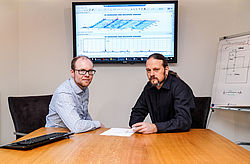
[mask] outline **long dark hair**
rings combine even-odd
[[[162,54],[158,53],[154,53],[150,55],[147,59],[147,60],[151,58],[158,59],[158,60],[162,60],[163,62],[163,67],[166,68],[164,67],[168,66],[168,64],[167,60]]]
[[[163,67],[166,68],[164,67],[168,66],[168,61],[167,60],[162,54],[158,53],[154,53],[150,55],[147,59],[147,60],[151,58],[161,60],[163,61]],[[180,79],[180,78],[177,73],[171,70],[169,70],[169,74],[173,75],[178,78]]]

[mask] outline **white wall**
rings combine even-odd
[[[6,78],[0,82],[3,86],[13,83],[11,88],[6,87],[4,94],[0,90],[1,106],[1,142],[14,139],[14,136],[7,132],[12,125],[12,121],[9,116],[6,100],[8,96],[12,94],[27,95],[35,95],[52,93],[58,86],[62,82],[69,77],[69,69],[72,56],[72,39],[71,16],[71,0],[31,0],[19,1],[18,5],[12,1],[5,0],[7,7],[11,8],[14,15],[7,14],[0,10],[0,15],[4,14],[4,18],[1,18],[1,22],[5,22],[11,18],[12,24],[6,25],[10,28],[14,28],[15,33],[10,33],[10,39],[19,41],[14,44],[14,49],[6,49],[7,53],[4,53],[4,57],[9,59],[4,65],[19,71],[11,74],[14,71],[0,72]],[[193,89],[196,96],[211,96],[218,44],[218,37],[249,31],[250,27],[250,14],[249,10],[250,6],[250,1],[246,0],[179,0],[179,31],[178,63],[170,65],[171,69],[175,70]],[[90,87],[90,99],[89,110],[95,120],[100,120],[107,127],[127,127],[131,108],[134,104],[147,80],[144,65],[140,64],[130,65],[96,65],[97,72]],[[212,115],[211,123],[209,127],[234,141],[238,138],[246,139],[250,138],[249,123],[250,112],[239,112],[217,111]],[[15,52],[12,58],[8,55]],[[0,41],[5,42],[1,36]],[[0,27],[2,33],[5,30]],[[18,28],[11,26],[15,24]],[[9,138],[4,135],[8,134]],[[2,59],[2,53],[0,49]]]
[[[18,5],[17,0],[1,0],[0,3],[0,77],[1,75],[0,82],[0,136],[1,142],[6,142],[13,138],[13,126],[10,114],[8,107],[7,98],[10,95],[18,93],[19,61],[18,50]]]

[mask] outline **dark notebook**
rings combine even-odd
[[[1,148],[13,149],[26,150],[32,149],[36,147],[51,143],[62,139],[69,138],[70,135],[75,134],[71,132],[67,133],[63,132],[54,132],[56,133],[52,133],[28,139],[16,142],[7,144],[6,145],[2,145]]]

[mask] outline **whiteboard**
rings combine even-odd
[[[212,106],[228,106],[235,107],[239,106],[241,107],[250,106],[250,47],[250,33],[242,35],[236,35],[232,37],[225,37],[219,41],[218,55],[217,58],[216,68],[212,93]]]

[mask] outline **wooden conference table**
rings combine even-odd
[[[150,135],[134,134],[130,137],[106,136],[98,135],[108,129],[106,128],[101,128],[96,130],[84,133],[71,135],[70,139],[66,139],[27,151],[4,149],[0,149],[0,164],[5,163],[9,164],[14,163],[35,163],[40,164],[44,163],[77,164],[123,164],[137,164],[186,163],[250,163],[250,152],[209,129],[192,129],[188,132],[171,133],[151,134]],[[18,140],[20,140],[52,132],[67,131],[66,129],[60,128],[41,128]]]

